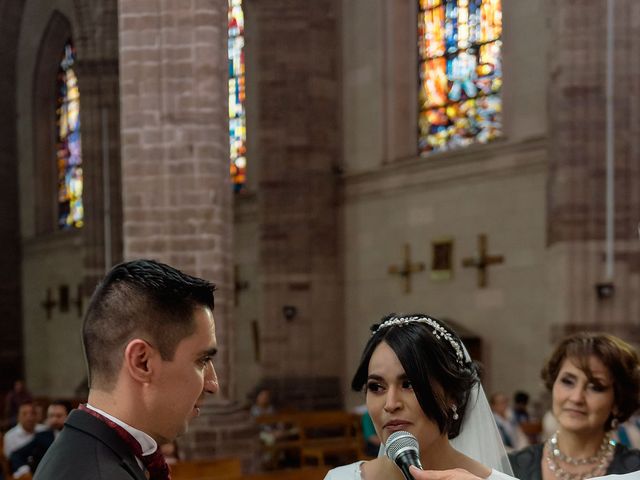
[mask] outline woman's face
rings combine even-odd
[[[613,378],[610,371],[597,357],[592,355],[589,359],[589,367],[594,378],[590,381],[584,371],[580,369],[578,361],[574,358],[566,358],[561,367],[552,389],[553,403],[553,412],[559,423],[560,428],[573,433],[586,434],[602,434],[605,429],[605,424],[615,407],[614,400]]]
[[[401,430],[410,432],[417,438],[423,452],[433,442],[438,439],[443,438],[436,423],[431,420],[426,416],[417,399],[412,386],[397,356],[388,344],[383,341],[377,346],[372,355],[369,363],[366,396],[366,402],[368,410],[379,438],[385,443],[393,432]]]

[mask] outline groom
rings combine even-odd
[[[218,392],[218,383],[212,360],[216,352],[216,338],[213,314],[215,286],[207,281],[187,275],[167,265],[149,260],[136,260],[118,265],[111,270],[93,294],[83,325],[83,344],[89,372],[90,388],[88,403],[71,412],[64,428],[44,457],[35,473],[35,480],[73,479],[84,480],[103,478],[113,480],[168,480],[170,470],[159,451],[158,445],[170,442],[187,430],[188,422],[198,414],[205,394]]]

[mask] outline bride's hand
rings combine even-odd
[[[410,471],[415,480],[485,480],[461,468],[446,470],[421,470],[411,465]]]

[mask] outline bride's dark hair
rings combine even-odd
[[[434,328],[427,324],[419,321],[413,321],[398,325],[379,327],[388,320],[402,316],[391,314],[382,319],[381,323],[372,326],[373,334],[365,347],[358,367],[351,384],[353,391],[362,391],[367,384],[369,363],[374,350],[383,340],[394,351],[412,385],[417,399],[426,416],[437,424],[441,433],[446,433],[449,439],[455,438],[459,433],[472,389],[479,380],[479,368],[474,362],[461,358],[451,342],[456,342],[462,350],[462,342],[456,333],[444,322],[422,314],[401,315],[405,318],[414,317],[434,320],[439,324],[451,335],[450,340],[433,333]],[[456,413],[452,408],[455,404]],[[458,417],[454,418],[457,411]]]

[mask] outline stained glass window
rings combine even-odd
[[[80,120],[80,97],[77,77],[74,69],[75,59],[75,52],[73,44],[69,42],[65,45],[59,67],[57,81],[57,104],[56,108],[57,146],[56,150],[57,160],[58,186],[58,225],[60,229],[75,228],[82,228],[84,214],[82,201],[83,183]]]
[[[475,143],[486,143],[500,136],[502,132],[501,103],[502,70],[501,66],[502,32],[501,0],[419,0],[418,32],[419,70],[419,151],[424,156],[433,151],[441,151],[465,146]]]
[[[228,50],[229,72],[229,123],[230,145],[230,172],[235,192],[241,190],[246,180],[246,123],[245,100],[245,69],[244,46],[244,15],[242,5],[242,0],[228,0]]]

